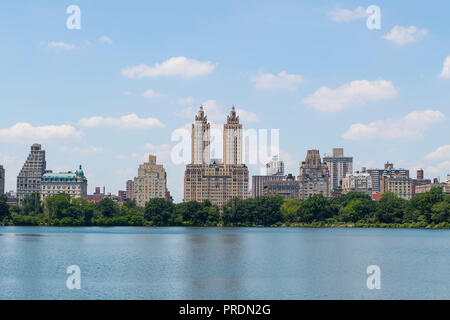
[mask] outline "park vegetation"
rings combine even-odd
[[[66,194],[60,194],[48,197],[42,202],[39,194],[33,194],[25,198],[21,207],[7,205],[5,195],[0,195],[0,225],[33,226],[196,226],[200,227],[211,226],[239,227],[252,226],[321,227],[372,227],[435,228],[450,229],[450,195],[443,194],[441,188],[434,188],[429,192],[417,195],[408,201],[400,198],[391,192],[384,193],[379,201],[372,200],[370,196],[355,191],[329,199],[321,195],[315,195],[305,200],[285,199],[279,196],[268,196],[246,199],[231,199],[221,208],[208,201],[200,202],[194,201],[176,204],[166,199],[154,198],[143,207],[137,207],[134,201],[127,201],[121,206],[108,197],[94,204],[82,199],[72,199]]]

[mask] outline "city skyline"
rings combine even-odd
[[[423,3],[380,3],[382,19],[381,30],[367,30],[365,18],[357,15],[357,8],[372,5],[370,1],[350,1],[340,5],[332,0],[312,4],[289,1],[276,5],[263,0],[257,8],[235,1],[224,4],[201,3],[189,4],[179,3],[176,11],[171,4],[150,4],[142,1],[126,8],[128,15],[122,16],[123,4],[79,1],[82,14],[81,30],[68,30],[65,25],[67,4],[38,5],[8,2],[0,18],[6,32],[1,43],[4,55],[0,80],[0,102],[8,115],[0,118],[0,163],[6,170],[5,191],[16,189],[17,176],[33,143],[40,143],[47,152],[47,167],[57,172],[77,167],[81,163],[89,180],[88,194],[97,186],[105,186],[113,193],[125,189],[125,182],[136,177],[139,164],[147,160],[149,154],[155,154],[166,169],[168,187],[177,203],[183,198],[182,182],[185,165],[171,163],[170,154],[177,142],[170,139],[176,129],[188,126],[199,105],[203,104],[211,124],[223,122],[233,103],[245,128],[280,130],[281,159],[285,162],[285,172],[297,175],[299,164],[305,157],[307,150],[318,148],[322,157],[336,147],[341,147],[354,159],[353,170],[379,168],[387,161],[413,172],[423,167],[427,178],[440,177],[443,182],[450,169],[449,119],[450,50],[441,44],[449,40],[446,12],[450,5],[445,2],[439,12]],[[249,165],[250,176],[259,175],[265,164]],[[120,28],[114,24],[119,18]],[[20,34],[24,41],[16,41]]]

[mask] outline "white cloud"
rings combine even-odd
[[[242,122],[251,123],[256,122],[260,121],[259,120],[258,116],[254,113],[243,109],[236,109],[236,112]]]
[[[430,178],[439,177],[439,176],[444,177],[449,173],[450,165],[450,161],[446,161],[439,163],[436,165],[429,165],[419,164],[415,165],[414,170],[415,171],[419,169],[423,169],[424,171],[425,176]]]
[[[58,125],[38,126],[34,126],[28,123],[17,123],[9,128],[0,129],[0,142],[35,142],[59,140],[63,140],[77,138],[81,138],[82,132],[69,125]]]
[[[121,74],[126,77],[131,78],[137,78],[167,76],[179,76],[185,78],[192,78],[208,74],[212,72],[216,68],[216,64],[210,61],[199,61],[181,56],[179,57],[173,57],[161,63],[156,63],[153,67],[143,64],[129,68],[122,69]]]
[[[106,36],[102,36],[97,40],[100,42],[111,45],[113,43],[112,39]]]
[[[89,155],[100,154],[104,152],[104,150],[103,148],[91,146],[86,148],[74,147],[70,148],[65,146],[61,146],[63,147],[60,147],[60,151],[65,152],[76,153],[80,154]]]
[[[186,98],[181,98],[177,99],[176,103],[180,105],[192,104],[194,102],[194,98],[192,97],[188,97]]]
[[[368,102],[389,99],[395,97],[397,93],[397,91],[392,82],[384,80],[376,80],[372,81],[364,80],[357,80],[343,85],[336,89],[331,89],[325,86],[320,88],[311,96],[302,100],[302,102],[321,112],[328,112],[330,113],[340,111],[352,105],[363,104]]]
[[[215,100],[208,100],[202,103],[202,105],[205,113],[209,121],[213,122],[222,123],[226,122],[226,118],[230,111],[224,111],[218,104]],[[256,122],[259,120],[256,114],[252,112],[242,109],[236,109],[236,113],[240,118],[241,122]],[[198,111],[198,107],[188,107],[182,111],[179,115],[188,119],[193,119]]]
[[[155,154],[157,158],[157,163],[161,163],[161,162],[170,160],[171,158],[172,145],[170,144],[154,145],[150,143],[149,143],[145,145],[145,149],[149,151],[151,154]]]
[[[79,120],[79,124],[84,127],[94,127],[105,126],[114,127],[122,129],[140,129],[161,128],[165,125],[159,120],[155,118],[141,118],[135,114],[130,114],[118,118],[97,116],[89,118],[83,118]]]
[[[272,74],[268,73],[259,75],[252,78],[251,80],[255,85],[256,88],[261,89],[288,89],[295,90],[298,88],[297,84],[304,82],[304,81],[301,75],[293,74],[289,74],[285,71],[281,71],[280,73],[276,74]]]
[[[47,47],[51,49],[67,50],[73,50],[77,48],[74,44],[70,44],[60,41],[52,41],[47,44]]]
[[[382,37],[386,39],[392,41],[398,45],[401,46],[418,41],[425,37],[428,33],[427,29],[419,29],[415,26],[403,27],[397,25],[388,33]]]
[[[421,111],[415,111],[410,113],[403,118],[382,120],[372,122],[368,124],[359,123],[351,125],[347,132],[341,138],[352,140],[367,140],[379,138],[382,139],[420,139],[424,137],[422,131],[433,124],[441,122],[445,120],[445,116],[440,111],[430,110],[425,110]]]
[[[450,56],[447,56],[443,64],[443,68],[440,75],[439,75],[440,77],[450,79]]]
[[[142,94],[143,97],[151,99],[154,98],[161,98],[166,96],[163,94],[158,93],[153,90],[149,89],[151,90],[148,90],[143,93]]]
[[[439,147],[434,151],[430,153],[425,156],[425,159],[430,160],[449,159],[450,159],[450,145],[445,145]]]
[[[363,19],[367,17],[368,17],[368,15],[363,7],[359,6],[353,10],[347,9],[336,9],[328,13],[332,20],[336,22],[349,22],[354,20]]]

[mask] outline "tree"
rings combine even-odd
[[[316,194],[303,201],[298,211],[298,215],[301,222],[310,223],[314,221],[324,221],[332,216],[332,209],[329,200],[321,194]]]
[[[46,197],[45,202],[46,208],[49,218],[55,218],[60,219],[70,215],[70,214],[74,215],[72,211],[69,215],[68,210],[70,206],[70,203],[71,199],[69,194],[61,193],[62,194],[58,194]]]
[[[430,191],[425,193],[416,195],[407,203],[404,215],[404,220],[411,222],[421,220],[431,224],[432,207],[436,204],[442,201],[444,198],[441,187],[433,187]]]
[[[118,212],[117,207],[112,199],[108,198],[104,198],[97,203],[96,208],[100,214],[104,217],[111,218],[116,215],[116,212]]]
[[[0,223],[5,218],[9,218],[10,214],[10,212],[9,207],[7,203],[7,199],[6,195],[2,194],[0,196]]]
[[[437,203],[432,207],[431,212],[432,212],[431,216],[431,220],[436,223],[446,222],[450,222],[450,201],[442,201],[438,203]]]
[[[405,207],[407,201],[399,197],[395,194],[391,192],[387,192],[382,195],[378,204],[376,212],[376,216],[379,222],[388,223],[401,223],[402,221],[403,214]]]
[[[298,221],[298,217],[297,213],[301,205],[302,201],[303,200],[295,199],[285,199],[280,209],[283,220],[283,221],[288,222],[293,222]]]
[[[144,211],[144,218],[149,221],[151,221],[156,225],[169,225],[169,222],[175,218],[175,207],[172,201],[168,200],[164,198],[153,198],[148,202],[146,203]]]
[[[33,194],[25,196],[23,200],[22,207],[21,207],[23,215],[30,216],[35,216],[39,215],[43,213],[43,206],[41,202],[40,195],[39,193],[33,193]]]

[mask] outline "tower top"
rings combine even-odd
[[[234,104],[231,109],[230,114],[231,115],[227,116],[227,123],[230,124],[239,124],[239,116],[236,115],[236,112]]]
[[[206,117],[203,109],[203,105],[200,105],[199,110],[196,116],[195,115],[195,120],[198,121],[202,121],[206,122],[207,120],[207,115]]]

